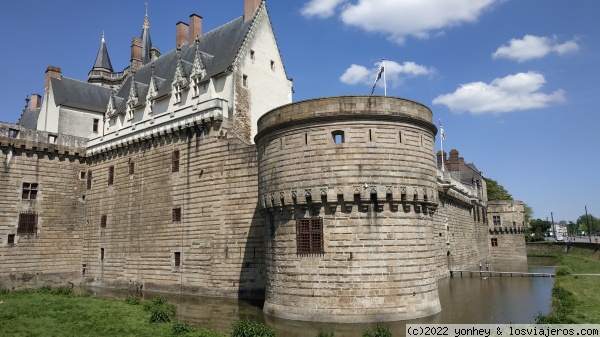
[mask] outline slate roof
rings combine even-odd
[[[198,38],[202,60],[206,68],[206,76],[202,79],[203,81],[228,70],[232,66],[254,20],[244,21],[243,16],[204,34]],[[145,102],[153,66],[155,77],[159,78],[158,98],[171,93],[172,83],[177,65],[178,57],[177,50],[172,50],[153,61],[139,68],[135,74],[136,88],[140,104]],[[192,70],[195,54],[195,42],[181,47],[180,54],[184,71],[188,80]],[[116,109],[118,114],[126,109],[125,101],[129,95],[131,84],[131,76],[129,76],[118,91],[117,96],[125,99]]]
[[[106,109],[111,91],[111,89],[104,87],[68,78],[62,77],[61,79],[53,78],[51,79],[51,83],[54,101],[57,106],[61,105],[104,113]]]
[[[24,110],[18,122],[18,125],[20,125],[26,128],[33,129],[37,129],[37,123],[39,115],[41,109],[38,109],[34,110]]]
[[[97,57],[92,70],[101,69],[105,69],[113,73],[113,69],[109,56],[105,42],[104,38],[103,36],[100,48],[98,52]]]

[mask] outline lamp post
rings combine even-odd
[[[556,232],[554,223],[553,218],[553,212],[551,212],[551,217],[552,223],[551,221],[552,226],[552,230],[554,234],[555,242],[556,242],[558,237]]]
[[[587,211],[587,204],[585,207],[586,218],[586,222],[588,229],[588,234],[590,243],[592,242],[591,239],[591,228],[589,224],[589,219]]]

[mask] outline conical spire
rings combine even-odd
[[[152,44],[150,34],[150,28],[148,16],[148,4],[146,1],[146,13],[145,17],[142,31],[141,35],[142,45],[142,64],[148,64],[151,60],[151,52]]]
[[[104,34],[103,32],[101,44],[98,54],[92,70],[103,69],[113,72],[113,69],[109,56],[105,42]]]

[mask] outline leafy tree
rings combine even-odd
[[[531,241],[544,241],[544,233],[550,229],[551,225],[549,221],[538,219],[530,220],[529,227],[526,232],[526,240]]]
[[[524,206],[524,215],[525,219],[524,220],[527,225],[531,219],[533,215],[533,209],[529,205],[525,203]]]
[[[512,200],[512,197],[505,188],[496,181],[492,179],[488,178],[484,178],[486,182],[488,201],[508,200]]]
[[[586,221],[586,215],[584,214],[579,217],[576,222],[576,223],[586,234],[591,232],[592,233],[600,232],[600,219],[599,219],[588,213],[588,218]],[[591,227],[591,231],[588,227],[588,221],[589,223],[589,227]]]
[[[577,234],[579,228],[577,224],[572,221],[569,221],[568,225],[567,223],[567,228],[569,235],[573,236]]]

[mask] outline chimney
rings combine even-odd
[[[53,66],[49,66],[46,71],[45,74],[46,74],[45,79],[45,89],[48,89],[50,84],[50,79],[52,78],[56,78],[60,79],[62,76],[62,72],[61,68]]]
[[[449,153],[449,157],[447,167],[449,171],[458,171],[460,170],[460,166],[459,153],[456,149],[452,149]]]
[[[142,40],[139,38],[135,37],[132,39],[131,50],[131,62],[130,69],[133,73],[134,72],[138,70],[142,64]]]
[[[176,24],[176,47],[179,48],[184,45],[189,43],[188,42],[189,30],[189,25],[181,21]]]
[[[262,1],[260,0],[244,0],[244,22],[248,21],[252,19],[256,11],[260,5]]]
[[[190,32],[189,41],[192,45],[195,41],[195,39],[202,35],[202,17],[196,14],[192,14],[191,16],[190,14]]]
[[[29,106],[29,110],[36,110],[40,108],[41,108],[41,101],[42,97],[38,94],[31,94],[30,97]]]

